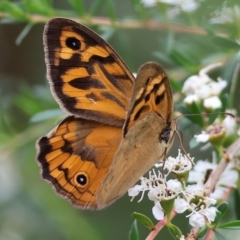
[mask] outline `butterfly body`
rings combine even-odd
[[[68,19],[57,18],[51,20],[46,24],[44,32],[44,46],[48,77],[53,95],[63,109],[68,111],[71,115],[67,117],[53,130],[37,142],[37,159],[41,166],[43,178],[50,182],[58,193],[79,208],[101,209],[107,206],[120,197],[147,171],[157,162],[164,158],[172,143],[174,130],[174,125],[172,121],[172,96],[168,80],[165,72],[159,64],[152,62],[147,63],[140,67],[136,79],[113,49],[102,39],[96,34],[84,26]]]

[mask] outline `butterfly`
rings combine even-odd
[[[45,58],[49,83],[53,95],[60,107],[70,114],[57,126],[45,136],[41,137],[36,143],[37,153],[37,160],[41,168],[41,174],[44,179],[51,183],[57,193],[71,202],[74,206],[84,209],[101,209],[107,206],[126,193],[128,189],[134,185],[143,174],[147,171],[157,162],[165,158],[167,152],[172,144],[175,127],[172,117],[173,104],[171,90],[166,73],[158,63],[149,62],[141,66],[135,78],[116,52],[97,34],[85,26],[68,19],[58,18],[53,18],[46,23],[43,35]]]

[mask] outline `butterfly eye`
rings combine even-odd
[[[73,50],[79,50],[81,45],[80,41],[76,38],[74,37],[70,37],[66,39],[66,43],[67,47],[71,48]]]
[[[88,184],[89,180],[87,174],[83,172],[79,173],[78,173],[75,179],[78,185],[81,185],[81,187],[84,187]]]

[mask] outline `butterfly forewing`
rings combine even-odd
[[[53,93],[60,106],[73,114],[83,118],[100,122],[111,125],[122,126],[124,122],[134,79],[131,73],[121,59],[109,45],[95,33],[86,27],[73,21],[60,18],[56,18],[51,20],[46,24],[44,32],[44,46],[48,77],[51,87]]]

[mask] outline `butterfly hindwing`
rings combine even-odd
[[[122,136],[122,129],[117,127],[106,125],[91,121],[77,118],[72,116],[66,118],[54,129],[46,136],[39,139],[37,145],[38,151],[37,158],[42,168],[42,177],[52,183],[56,191],[75,205],[82,208],[90,208],[92,209],[99,208],[97,201],[97,194],[103,180],[108,172]]]

